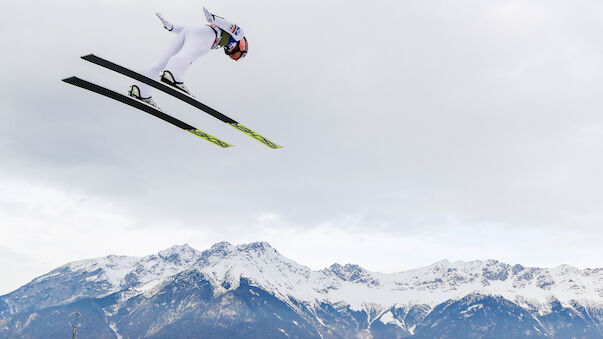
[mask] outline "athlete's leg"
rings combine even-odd
[[[199,26],[195,27],[186,27],[183,31],[185,35],[184,43],[181,49],[173,56],[169,60],[165,66],[165,70],[169,70],[172,74],[177,82],[183,82],[183,76],[186,70],[195,60],[209,51],[215,41],[216,35],[213,29],[207,26]]]
[[[171,43],[167,49],[159,59],[153,64],[142,71],[141,73],[149,78],[156,79],[165,68],[170,58],[179,53],[183,46],[185,41],[185,35],[184,30],[182,30]],[[140,89],[141,97],[146,98],[152,96],[152,88],[146,84],[140,83],[135,83]]]

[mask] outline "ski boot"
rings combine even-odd
[[[165,83],[187,94],[187,95],[191,95],[189,91],[185,85],[181,82],[177,82],[171,72],[167,70],[165,70],[162,75],[160,80]]]
[[[154,107],[154,108],[159,109],[159,108],[155,102],[151,97],[146,98],[142,98],[140,95],[140,90],[138,86],[136,85],[132,85],[128,93],[128,95],[136,99]]]

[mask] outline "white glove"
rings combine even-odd
[[[157,12],[158,13],[155,13],[157,17],[161,20],[164,27],[166,29],[169,31],[172,31],[173,29],[173,25],[166,20],[162,17],[161,13]]]
[[[215,16],[208,11],[204,6],[203,9],[203,10],[207,20],[210,24],[213,24],[215,20]]]

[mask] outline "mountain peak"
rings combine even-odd
[[[202,253],[186,244],[183,245],[176,245],[164,250],[157,253],[157,257],[170,263],[175,264],[178,266],[185,265],[189,265],[194,262],[198,260]],[[156,256],[151,256],[143,258],[143,262],[153,261]]]
[[[430,267],[448,267],[452,265],[452,263],[447,259],[442,259],[429,266]]]
[[[210,250],[203,251],[204,255],[207,251],[208,254],[221,254],[225,256],[226,255],[232,252],[236,248],[228,242],[227,241],[223,241],[215,244],[211,246]]]
[[[356,283],[361,283],[366,284],[372,286],[378,286],[380,285],[379,281],[373,278],[369,272],[368,272],[360,266],[355,264],[347,264],[343,266],[337,263],[335,263],[329,267],[326,271],[330,272],[336,276],[341,280]]]
[[[351,263],[346,264],[343,266],[338,263],[333,263],[328,269],[334,272],[343,272],[350,273],[359,272],[364,273],[365,271],[361,266],[354,264],[349,264]]]
[[[184,245],[175,245],[167,249],[163,250],[158,253],[159,256],[167,259],[174,256],[183,256],[198,255],[200,252],[196,250],[187,244],[182,244]]]
[[[203,251],[197,264],[200,268],[207,265],[214,265],[218,262],[223,260],[230,261],[236,261],[243,257],[252,258],[266,257],[266,255],[271,258],[282,257],[268,242],[262,242],[262,241],[245,244],[241,244],[234,246],[228,242],[224,241],[215,244],[208,250]]]
[[[268,242],[262,241],[256,241],[258,242],[254,242],[247,244],[242,244],[237,246],[237,250],[240,251],[246,252],[253,251],[263,252],[270,251],[276,251]]]

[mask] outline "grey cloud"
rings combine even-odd
[[[235,6],[212,3],[217,13],[238,19],[250,36],[250,55],[241,63],[233,64],[217,51],[196,62],[187,75],[187,84],[198,97],[286,147],[274,152],[223,124],[165,96],[156,95],[160,105],[182,119],[237,146],[224,151],[132,109],[60,83],[59,79],[74,73],[125,92],[128,80],[78,60],[78,56],[92,51],[124,64],[141,67],[152,60],[172,38],[152,16],[159,9],[172,21],[188,23],[203,19],[198,2],[187,1],[178,6],[157,2],[122,4],[112,1],[89,4],[65,1],[39,4],[35,10],[22,3],[3,12],[2,37],[15,46],[13,54],[1,56],[10,67],[4,75],[16,80],[1,85],[2,100],[0,150],[3,158],[12,160],[0,168],[2,176],[30,178],[113,200],[138,218],[141,228],[150,221],[177,220],[192,227],[244,227],[266,211],[281,215],[287,227],[309,228],[351,215],[361,222],[338,227],[364,227],[370,232],[420,233],[452,228],[455,224],[577,228],[593,233],[603,220],[600,152],[603,127],[597,90],[602,78],[600,59],[599,18],[601,6],[594,2],[524,2],[484,3],[479,1],[402,3],[381,0],[368,5],[347,2],[239,3]],[[233,101],[230,90],[235,90],[240,99]],[[26,23],[18,30],[14,28],[21,19]]]

